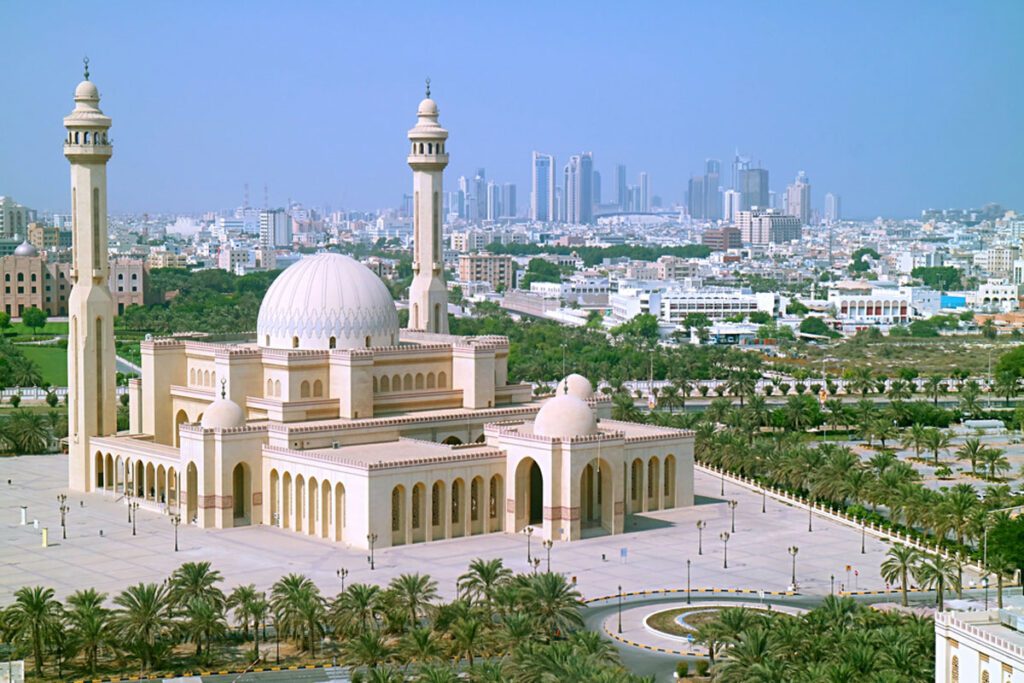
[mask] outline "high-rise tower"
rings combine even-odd
[[[64,143],[64,154],[70,163],[73,261],[71,272],[72,288],[69,300],[68,374],[69,378],[69,489],[86,491],[104,487],[102,471],[94,471],[89,445],[91,437],[110,435],[116,431],[115,374],[115,356],[113,326],[114,306],[108,283],[106,164],[113,153],[108,134],[112,121],[98,108],[100,98],[97,88],[89,79],[88,64],[86,59],[85,78],[75,89],[75,109],[64,120],[67,136]]]
[[[447,334],[449,330],[447,312],[447,292],[444,280],[442,238],[442,209],[443,173],[449,159],[445,149],[448,132],[438,124],[439,111],[435,102],[431,99],[428,79],[425,99],[420,102],[418,110],[418,122],[407,134],[412,146],[407,162],[413,171],[413,210],[414,232],[413,280],[410,288],[408,329]]]

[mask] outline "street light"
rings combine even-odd
[[[547,573],[551,573],[551,549],[553,545],[553,540],[548,539],[543,542],[543,545],[546,550],[546,567]]]
[[[618,587],[618,624],[617,631],[620,635],[622,632],[622,623],[621,619],[622,601],[622,587],[620,584]]]
[[[374,571],[375,567],[374,544],[378,538],[378,535],[375,533],[369,533],[367,536],[369,546],[370,554],[368,558],[370,565],[370,569]]]
[[[720,470],[720,474],[721,486],[720,494],[724,496],[724,468],[723,466]]]
[[[687,572],[687,604],[691,604],[691,560],[687,558],[686,562]]]
[[[702,555],[702,531],[707,526],[707,522],[703,520],[699,520],[696,522],[696,526],[698,529],[698,555]]]
[[[762,497],[762,514],[766,513],[766,490],[762,485],[762,491],[761,489]]]
[[[813,507],[812,502],[808,498],[808,533],[813,531],[812,527]]]
[[[533,574],[536,574],[540,563],[542,559],[538,557],[534,557],[532,561]]]
[[[129,512],[131,517],[132,527],[132,535],[135,536],[136,534],[136,529],[137,511],[140,505],[137,501],[129,502]]]
[[[337,577],[341,580],[341,590],[343,594],[345,591],[345,580],[350,571],[345,568],[339,568],[336,572]]]
[[[985,610],[988,610],[988,595],[989,579],[987,575],[982,578],[982,584],[984,588],[984,600]]]
[[[67,497],[65,494],[59,494],[57,497],[59,504],[59,509],[61,516],[62,538],[66,540],[67,536],[66,533],[66,515],[70,508],[66,505]]]
[[[531,526],[527,526],[522,530],[527,536],[528,541],[527,550],[527,561],[528,565],[532,564],[531,542],[532,534],[535,530],[535,528]]]
[[[723,543],[723,569],[728,569],[727,558],[727,544],[730,537],[730,533],[726,531],[722,531],[719,536]]]
[[[791,556],[792,560],[792,567],[791,582],[792,590],[797,590],[796,573],[796,559],[799,549],[797,546],[791,546],[788,548],[788,552]]]
[[[862,534],[861,555],[866,553],[865,543],[866,539],[866,524],[862,519]]]
[[[175,514],[170,515],[170,520],[174,528],[174,551],[178,552],[179,548],[178,543],[178,528],[181,522],[181,518],[180,514],[175,513]]]
[[[834,574],[830,574],[830,595],[834,595],[834,578],[835,580]]]
[[[731,511],[731,532],[735,534],[735,510],[738,504],[738,500],[732,499],[727,503]]]

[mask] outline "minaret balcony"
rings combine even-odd
[[[64,155],[70,159],[109,158],[112,154],[112,144],[96,144],[92,143],[86,144],[74,144],[64,142]]]
[[[449,156],[446,152],[442,154],[412,154],[408,155],[408,164],[411,166],[417,165],[428,166],[446,166],[449,162]]]

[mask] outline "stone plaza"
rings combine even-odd
[[[437,579],[442,597],[454,597],[457,579],[473,558],[501,558],[513,571],[528,572],[527,553],[540,558],[539,571],[547,568],[547,552],[538,539],[524,535],[494,534],[377,550],[371,571],[366,551],[260,524],[232,529],[203,529],[183,524],[177,529],[179,552],[174,551],[175,530],[168,516],[151,507],[138,510],[134,537],[125,501],[102,493],[70,493],[66,540],[62,540],[58,495],[69,492],[61,485],[67,456],[0,457],[0,604],[8,604],[15,589],[27,585],[52,586],[61,598],[79,588],[92,587],[112,595],[134,583],[163,581],[181,562],[208,561],[224,575],[227,586],[251,583],[264,590],[286,573],[301,573],[313,578],[328,596],[341,591],[338,569],[348,570],[346,581],[385,583],[401,573],[424,572]],[[554,542],[550,552],[551,570],[574,578],[585,599],[618,592],[686,587],[686,561],[690,559],[692,587],[785,591],[789,586],[792,567],[788,547],[797,546],[796,570],[800,593],[827,594],[831,589],[872,590],[886,588],[878,569],[890,544],[868,534],[862,555],[860,530],[815,515],[812,532],[808,532],[808,512],[767,498],[765,514],[760,493],[726,481],[724,498],[718,477],[697,469],[695,506],[638,515],[634,526],[620,535],[597,536],[570,543]],[[49,548],[41,545],[42,526],[49,530]],[[28,525],[20,525],[21,506],[26,506]],[[721,540],[721,532],[731,532],[727,544]],[[698,519],[707,522],[702,532],[697,531]],[[737,500],[734,511],[726,501]],[[703,553],[698,554],[699,532]],[[733,511],[736,531],[731,533]]]

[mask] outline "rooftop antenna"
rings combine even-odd
[[[90,76],[89,69],[89,59],[86,55],[84,58],[83,56],[84,74],[84,80],[88,81]]]

